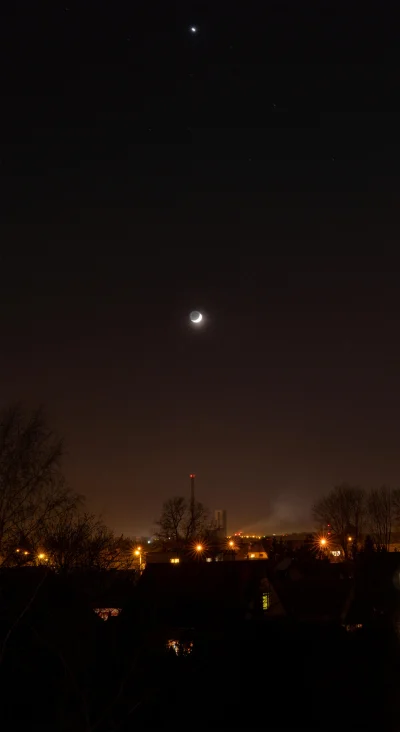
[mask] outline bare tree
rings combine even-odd
[[[400,524],[400,489],[392,489],[391,492],[391,507],[393,524],[393,528],[398,531]]]
[[[342,549],[346,559],[348,558],[350,545],[349,536],[351,536],[351,541],[354,545],[358,545],[362,530],[365,513],[365,503],[364,492],[361,488],[348,485],[347,483],[336,487],[326,496],[316,502],[313,508],[313,515],[317,522],[325,526],[330,524],[333,537]]]
[[[373,489],[368,493],[366,505],[369,531],[377,550],[388,550],[390,545],[392,530],[392,526],[394,515],[392,504],[391,489],[383,485],[381,488]]]
[[[156,522],[158,527],[156,534],[159,540],[163,542],[171,541],[178,545],[183,545],[191,540],[199,538],[204,535],[206,529],[208,517],[208,512],[202,503],[198,502],[190,504],[182,497],[174,497],[166,501],[163,505],[163,509],[160,519]]]
[[[47,427],[45,418],[41,409],[27,414],[17,405],[2,411],[0,415],[0,563],[4,565],[11,562],[16,548],[23,537],[25,541],[33,541],[35,536],[43,531],[43,527],[50,521],[75,507],[80,499],[70,491],[66,485],[61,471],[61,460],[63,452],[62,441]]]
[[[42,545],[50,564],[60,571],[70,571],[74,569],[125,569],[132,568],[134,563],[133,546],[132,541],[121,536],[117,536],[99,519],[95,516],[87,513],[80,515],[71,512],[63,514],[53,526],[49,527],[42,540]]]
[[[185,540],[187,541],[202,538],[206,531],[209,520],[209,511],[201,502],[195,501],[190,506],[190,510],[188,511],[185,523]]]
[[[188,508],[185,499],[182,497],[173,497],[164,502],[162,512],[160,519],[156,522],[158,527],[156,534],[159,539],[163,541],[168,540],[172,540],[178,544],[184,537],[184,526]]]

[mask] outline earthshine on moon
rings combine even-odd
[[[203,318],[202,314],[198,311],[192,311],[189,316],[192,323],[199,323],[201,322]]]

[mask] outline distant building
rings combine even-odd
[[[254,541],[250,542],[243,540],[238,547],[236,554],[236,560],[251,560],[268,559],[268,554],[266,550],[261,541]]]
[[[172,551],[168,552],[157,551],[155,552],[148,552],[146,559],[146,565],[153,564],[178,564],[183,561],[187,561],[187,558],[185,556],[181,556],[181,553]]]
[[[211,523],[210,529],[210,533],[214,539],[225,539],[227,536],[227,514],[226,510],[222,509],[216,509]]]
[[[224,531],[224,535],[226,538],[227,530],[227,514],[226,510],[222,509],[217,509],[214,513],[214,517],[215,529],[219,529]]]

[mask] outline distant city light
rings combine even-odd
[[[121,609],[119,608],[95,608],[94,611],[103,621],[107,621],[110,617],[116,617],[121,613]]]
[[[363,625],[358,623],[359,624],[349,624],[345,625],[345,628],[347,632],[353,632],[363,627]]]
[[[180,561],[180,559],[178,558],[171,558],[170,561],[170,563],[174,564],[178,564]]]
[[[25,556],[29,554],[29,552],[28,551],[24,551],[24,554]]]
[[[150,544],[151,542],[151,540],[148,540],[147,543]]]
[[[166,649],[174,651],[178,655],[188,655],[192,652],[193,648],[193,641],[182,641],[178,639],[169,639],[166,644]]]
[[[352,541],[352,537],[350,535],[348,538],[349,543],[350,542]]]

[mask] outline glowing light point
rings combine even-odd
[[[196,551],[201,552],[203,549],[202,545],[200,544],[199,543],[196,547]]]
[[[196,26],[191,26],[190,29],[191,33],[195,34],[196,32],[197,34],[197,30],[198,30]]]

